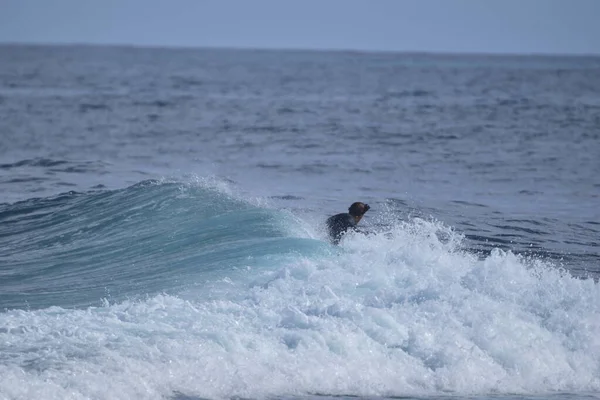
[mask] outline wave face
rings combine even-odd
[[[302,239],[290,240],[283,215],[279,212],[253,206],[226,193],[224,186],[218,191],[216,182],[199,185],[145,181],[126,189],[85,194],[72,192],[45,199],[33,199],[0,207],[4,239],[3,251],[5,262],[9,267],[3,271],[3,289],[0,295],[0,307],[5,308],[81,307],[101,304],[100,300],[116,301],[162,292],[171,293],[193,284],[201,284],[205,279],[214,278],[245,266],[249,257],[259,259],[303,248]]]
[[[186,183],[147,181],[122,190],[69,194],[0,206],[2,259],[0,290],[0,392],[4,398],[212,398],[327,395],[379,396],[424,396],[437,395],[586,393],[600,391],[600,286],[591,279],[577,279],[544,260],[496,250],[481,258],[464,249],[464,238],[445,225],[414,218],[367,236],[347,236],[339,248],[328,245],[317,227],[284,210],[237,196],[217,182]]]

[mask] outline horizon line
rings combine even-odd
[[[438,50],[416,50],[362,49],[340,48],[319,48],[297,47],[259,46],[228,46],[194,45],[138,44],[132,43],[69,42],[19,41],[4,41],[0,40],[0,46],[58,47],[111,47],[172,50],[219,50],[242,51],[262,51],[285,52],[320,52],[374,54],[436,55],[473,56],[521,57],[552,57],[595,58],[600,57],[600,53],[561,53],[537,52],[515,52],[493,51],[460,51]]]

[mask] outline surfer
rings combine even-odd
[[[349,208],[349,213],[342,213],[329,217],[326,222],[330,238],[334,244],[338,245],[342,236],[350,229],[359,232],[357,225],[366,212],[370,209],[370,205],[360,202],[354,202]]]

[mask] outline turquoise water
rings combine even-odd
[[[0,297],[4,308],[80,307],[98,305],[103,301],[119,301],[144,295],[180,290],[190,284],[202,285],[206,279],[228,274],[245,267],[249,256],[267,266],[281,261],[286,254],[325,247],[324,243],[290,237],[287,219],[293,219],[293,215],[256,207],[211,188],[205,188],[199,185],[147,181],[125,189],[92,193],[67,193],[51,198],[30,200],[2,207],[0,215],[9,237],[4,243],[5,259],[11,267],[3,275],[5,288]]]

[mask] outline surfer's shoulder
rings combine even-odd
[[[327,223],[328,225],[341,224],[350,223],[348,224],[354,225],[355,224],[354,219],[349,213],[341,213],[332,216],[327,219]]]

